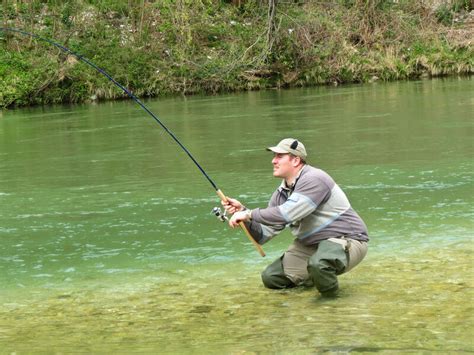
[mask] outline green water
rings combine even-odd
[[[183,142],[225,194],[239,198],[250,207],[264,206],[279,181],[271,177],[271,155],[262,149],[289,135],[301,139],[309,150],[309,162],[328,171],[344,189],[355,208],[367,223],[371,237],[369,253],[364,263],[340,279],[342,297],[328,302],[320,299],[314,289],[271,291],[262,287],[258,273],[292,242],[288,231],[263,246],[268,256],[262,259],[241,231],[229,229],[209,213],[219,202],[211,186],[182,151],[147,114],[131,101],[75,106],[60,106],[4,111],[0,115],[0,353],[142,352],[181,353],[320,353],[374,352],[449,353],[472,352],[474,262],[472,238],[474,82],[467,78],[354,86],[258,92],[231,95],[153,100],[145,103]]]

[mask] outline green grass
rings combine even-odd
[[[86,57],[107,72],[136,95],[149,97],[177,94],[212,93],[275,87],[286,87],[383,80],[398,80],[425,76],[473,74],[473,48],[446,39],[447,21],[439,12],[430,12],[417,2],[380,0],[351,0],[279,2],[273,44],[270,51],[267,41],[267,2],[248,0],[239,7],[223,0],[164,0],[159,2],[94,0],[70,1],[34,1],[28,2],[4,2],[1,11],[4,26],[17,27],[55,41]],[[95,71],[48,44],[22,35],[0,32],[0,107],[124,98],[123,93]],[[466,8],[461,3],[449,8],[449,15]]]

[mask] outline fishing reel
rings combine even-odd
[[[217,219],[221,221],[222,222],[224,222],[228,220],[228,218],[226,214],[226,211],[222,212],[221,208],[217,207],[214,207],[211,212],[213,214],[217,217]]]

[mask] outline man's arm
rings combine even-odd
[[[235,199],[231,198],[227,198],[227,202],[223,202],[222,204],[228,213],[233,213],[233,215],[229,221],[229,225],[233,228],[238,227],[240,222],[244,222],[250,233],[254,239],[256,241],[260,244],[264,244],[278,234],[280,231],[284,229],[285,225],[279,225],[267,226],[260,223],[255,222],[251,220],[251,215],[252,211],[248,209],[239,201]],[[270,202],[272,204],[273,197]]]
[[[251,216],[252,220],[267,226],[282,225],[291,224],[302,219],[315,211],[317,207],[328,199],[331,193],[331,189],[326,182],[314,177],[309,179],[303,179],[297,183],[295,190],[287,200],[283,204],[276,206],[270,206],[264,209],[258,208],[253,210]]]
[[[244,222],[253,238],[260,244],[264,244],[280,233],[285,227],[284,225],[278,226],[266,226],[262,224],[252,221]]]

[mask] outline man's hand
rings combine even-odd
[[[237,212],[241,211],[245,209],[244,207],[238,200],[230,198],[227,197],[227,202],[221,201],[221,203],[226,211],[231,214],[235,214]]]
[[[249,221],[251,218],[251,212],[250,210],[247,210],[243,211],[239,211],[234,214],[233,215],[230,219],[229,221],[229,225],[233,228],[234,228],[240,225],[238,224],[241,222]]]

